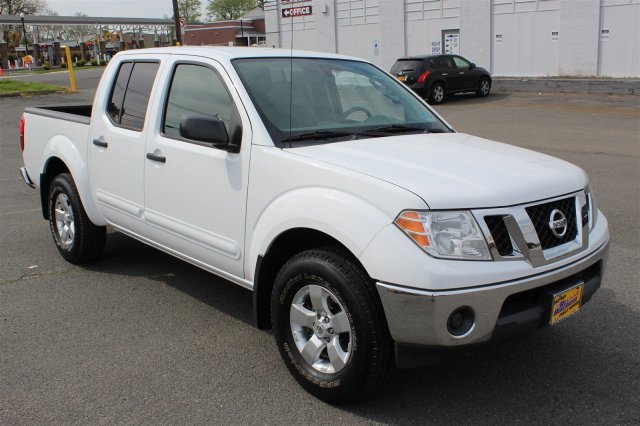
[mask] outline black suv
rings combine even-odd
[[[475,92],[477,96],[484,97],[489,95],[492,80],[488,71],[457,55],[434,55],[430,56],[415,56],[398,59],[389,72],[434,105],[442,103],[446,95],[467,92]]]

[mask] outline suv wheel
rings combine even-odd
[[[478,87],[476,93],[477,97],[485,97],[489,95],[491,87],[491,82],[488,77],[483,77],[479,80]]]
[[[445,88],[443,82],[436,82],[431,86],[429,99],[430,103],[435,104],[440,104],[444,101],[445,95]]]

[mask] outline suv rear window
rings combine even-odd
[[[401,72],[405,74],[419,73],[423,72],[422,71],[424,60],[406,59],[400,59],[395,63],[391,69],[391,74],[394,75],[400,74]]]

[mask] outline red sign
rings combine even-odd
[[[295,7],[282,9],[282,17],[285,18],[312,15],[312,6],[301,6],[299,7]]]

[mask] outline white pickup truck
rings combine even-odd
[[[24,164],[21,173],[27,185],[39,189],[43,213],[60,254],[71,263],[98,259],[104,246],[106,225],[253,291],[257,326],[272,329],[285,364],[300,384],[319,399],[338,403],[359,401],[378,388],[394,366],[409,367],[430,361],[434,353],[500,339],[560,321],[584,306],[600,286],[610,245],[607,221],[598,209],[583,170],[556,158],[454,131],[433,109],[396,79],[364,60],[335,55],[273,49],[182,47],[123,52],[115,56],[103,74],[92,105],[27,108],[20,122]]]

